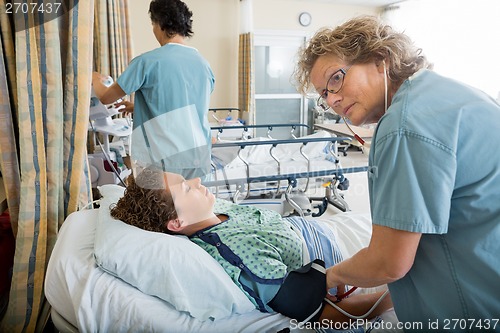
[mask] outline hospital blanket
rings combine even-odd
[[[292,224],[297,229],[298,229],[304,238],[310,257],[310,261],[316,259],[320,259],[324,261],[327,268],[333,266],[343,260],[343,256],[339,249],[335,236],[331,229],[317,221],[312,219],[307,220],[298,216],[286,217],[286,220]]]

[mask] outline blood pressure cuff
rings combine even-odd
[[[317,259],[312,262],[296,270],[289,273],[284,282],[275,296],[268,304],[273,310],[282,314],[288,317],[302,322],[306,321],[313,322],[318,320],[324,307],[324,299],[326,296],[326,271],[324,261]]]

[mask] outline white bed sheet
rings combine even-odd
[[[61,228],[57,242],[48,265],[45,286],[45,295],[53,309],[82,332],[135,332],[139,331],[156,332],[215,332],[220,333],[229,332],[234,333],[277,332],[291,325],[289,319],[279,314],[266,314],[255,310],[243,315],[236,315],[216,321],[200,321],[176,310],[166,302],[154,297],[143,294],[135,288],[105,272],[96,266],[93,254],[96,222],[98,218],[98,210],[87,210],[70,215]],[[331,227],[336,234],[338,243],[346,257],[354,253],[369,242],[370,221],[368,216],[343,213],[329,219],[321,219]],[[384,320],[395,323],[397,320],[392,310],[381,315]],[[312,332],[306,329],[299,332]]]

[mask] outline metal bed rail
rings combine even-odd
[[[242,129],[241,139],[244,140],[248,139],[249,135],[248,134],[250,129],[267,128],[267,136],[269,139],[273,139],[271,134],[274,128],[278,128],[289,127],[291,128],[290,134],[291,138],[298,139],[294,132],[298,128],[302,127],[310,130],[310,126],[300,123],[293,123],[289,124],[266,124],[246,125],[224,126],[212,126],[211,130],[217,130],[217,142],[221,141],[220,135],[222,134],[224,130],[233,130]]]
[[[368,170],[368,166],[362,166],[358,167],[341,168],[324,170],[294,173],[290,174],[283,174],[268,176],[259,176],[244,178],[239,178],[207,181],[203,182],[203,186],[209,187],[225,185],[237,185],[243,183],[258,183],[274,181],[286,180],[290,183],[294,182],[298,179],[306,178],[321,177],[331,176],[334,175],[339,176],[352,173],[364,172]]]
[[[227,107],[226,108],[222,107],[223,108],[208,108],[209,112],[213,112],[212,117],[214,119],[219,123],[222,120],[216,116],[217,112],[227,112],[227,114],[232,116],[232,112],[235,111],[239,116],[240,110],[239,108]]]
[[[307,191],[310,178],[330,177],[335,180],[327,188],[328,197],[333,198],[328,200],[331,204],[344,211],[348,210],[348,206],[336,189],[339,182],[344,179],[344,174],[368,171],[368,167],[339,168],[339,161],[336,151],[336,144],[340,141],[351,140],[350,138],[344,137],[330,137],[314,138],[308,137],[283,140],[245,141],[221,142],[213,144],[213,149],[228,147],[238,147],[238,157],[245,165],[246,178],[217,179],[217,171],[215,165],[213,165],[214,169],[215,180],[204,182],[204,185],[208,187],[215,187],[217,197],[219,194],[219,186],[226,186],[229,190],[229,186],[234,185],[236,190],[232,200],[236,202],[241,193],[246,192],[245,200],[249,198],[252,184],[261,183],[277,182],[276,189],[273,198],[282,193],[281,181],[287,181],[288,185],[285,194],[287,201],[295,208],[299,208],[294,203],[290,196],[292,189],[296,187],[298,179],[306,179],[306,184],[304,189],[298,191],[304,193]],[[270,145],[269,155],[276,161],[276,174],[265,176],[250,176],[250,165],[241,155],[242,151],[248,146],[259,146],[262,145]],[[273,153],[273,149],[282,144],[301,144],[300,149],[301,154],[307,162],[307,171],[302,172],[286,173],[281,173],[281,162]],[[310,142],[329,142],[328,149],[333,159],[335,166],[334,168],[322,170],[311,170],[311,162],[307,155],[303,152],[304,147]],[[324,209],[326,209],[326,203],[323,203]]]

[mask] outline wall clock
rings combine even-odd
[[[310,14],[311,13],[306,12],[302,12],[299,16],[299,23],[303,26],[309,26],[311,22],[312,18]]]

